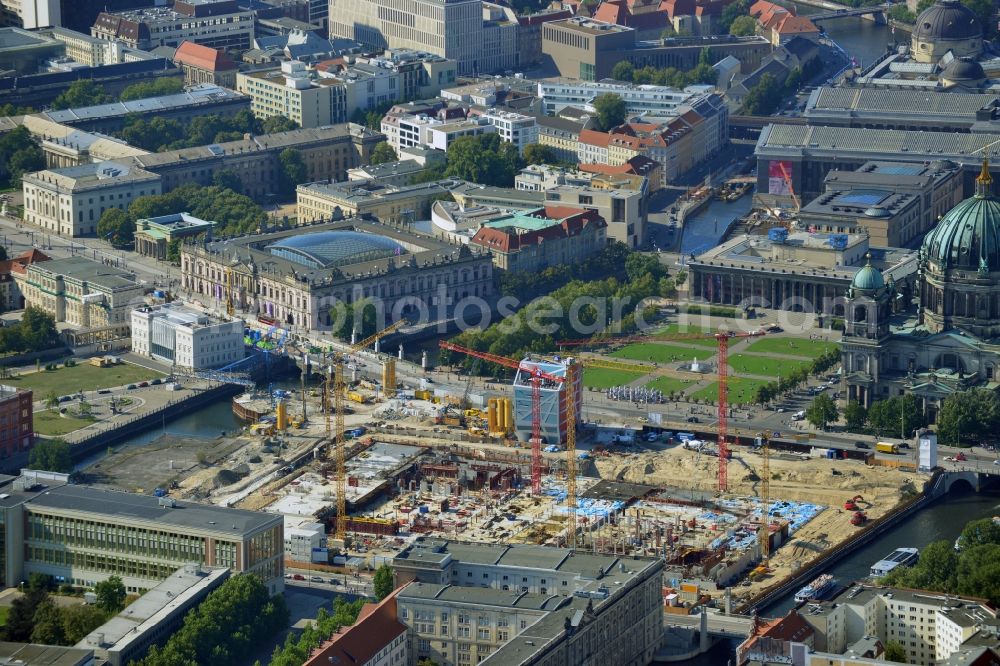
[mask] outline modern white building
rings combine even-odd
[[[491,109],[481,117],[495,127],[503,141],[514,144],[522,154],[527,146],[538,142],[539,129],[535,117],[512,112]]]
[[[155,359],[183,369],[198,370],[225,366],[244,358],[243,324],[240,320],[222,321],[175,303],[168,303],[161,305],[140,307],[132,311],[132,351],[137,354]]]
[[[453,140],[466,136],[475,136],[499,132],[498,128],[485,119],[467,119],[461,118],[447,121],[421,114],[419,115],[387,116],[382,122],[382,133],[386,135],[388,142],[398,154],[402,148],[415,147],[423,147],[446,151]]]
[[[553,115],[570,106],[594,112],[593,100],[602,94],[613,93],[617,95],[625,102],[627,114],[674,115],[678,107],[696,95],[705,92],[705,86],[683,90],[665,86],[628,84],[609,81],[593,82],[562,78],[554,78],[538,82],[538,95],[542,100],[544,111],[548,114]]]
[[[316,561],[326,563],[327,559],[327,537],[322,523],[306,523],[293,527],[286,526],[284,532],[284,540],[285,560],[310,563]]]

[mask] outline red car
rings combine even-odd
[[[968,459],[967,458],[964,453],[960,452],[956,454],[955,459],[957,461],[965,461]]]
[[[292,576],[293,580],[301,581],[305,581],[305,577],[300,574],[296,574]]]

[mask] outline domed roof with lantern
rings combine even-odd
[[[984,159],[981,173],[977,178],[975,195],[961,202],[949,211],[925,238],[921,250],[924,261],[929,268],[941,271],[957,270],[984,273],[1000,270],[1000,200],[992,194],[992,177],[990,173],[988,160]]]

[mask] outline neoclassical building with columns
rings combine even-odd
[[[896,285],[875,269],[859,271],[848,291],[842,353],[842,360],[848,398],[869,406],[875,401],[904,393],[918,396],[926,415],[933,421],[944,399],[953,393],[977,386],[997,387],[1000,374],[1000,200],[993,195],[988,163],[984,163],[982,172],[977,179],[975,195],[952,208],[925,238],[919,253],[916,293],[917,316],[899,324],[891,316],[895,302],[901,298]]]
[[[231,303],[234,310],[279,325],[293,326],[303,331],[330,331],[334,321],[331,309],[340,304],[349,305],[368,298],[384,313],[386,324],[402,317],[429,322],[452,318],[456,305],[466,299],[480,299],[491,304],[494,299],[493,265],[489,252],[472,246],[455,245],[397,227],[352,219],[342,221],[302,226],[276,232],[184,245],[181,250],[182,283],[193,297],[222,311]]]

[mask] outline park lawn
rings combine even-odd
[[[730,377],[728,381],[728,403],[733,405],[751,403],[758,387],[770,383],[766,381],[748,378]],[[689,395],[688,397],[701,400],[718,401],[718,382],[713,382],[708,386]]]
[[[17,378],[3,381],[19,388],[33,390],[35,400],[43,399],[52,391],[60,396],[81,391],[91,391],[103,388],[115,387],[148,380],[164,376],[162,373],[139,366],[125,363],[109,367],[101,368],[85,363],[81,363],[71,368],[62,367],[54,371],[44,371],[21,375]]]
[[[61,416],[58,411],[50,409],[34,413],[34,431],[40,435],[51,436],[60,436],[74,431],[93,423],[96,419],[86,419],[73,416]]]
[[[10,606],[0,606],[0,626],[5,626],[7,622],[10,610]]]
[[[737,354],[728,357],[728,363],[733,372],[739,374],[746,374],[777,378],[783,376],[787,376],[802,366],[809,367],[812,361],[784,359],[762,356],[755,356],[743,354]]]
[[[619,386],[627,385],[647,373],[641,371],[633,372],[621,370],[602,368],[585,368],[583,376],[583,383],[585,387],[591,388],[604,389]]]
[[[648,388],[662,391],[664,395],[669,395],[672,393],[680,393],[695,383],[693,380],[689,380],[672,377],[661,376],[646,385]]]
[[[706,337],[680,341],[686,344],[691,344],[713,348],[717,347],[717,342],[714,338],[708,337],[719,331],[708,327],[672,323],[657,330],[654,335],[679,335],[695,333],[704,335]]]
[[[648,343],[637,343],[628,345],[612,353],[611,356],[639,361],[652,362],[661,364],[674,362],[691,361],[696,358],[704,360],[714,355],[714,350],[709,350],[650,342]]]
[[[752,341],[744,351],[758,353],[769,353],[782,354],[813,359],[819,357],[828,350],[838,347],[836,343],[822,340],[813,340],[797,338],[779,337],[764,337],[757,340]]]

